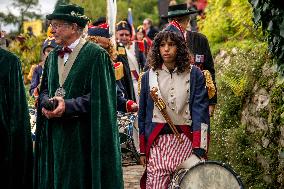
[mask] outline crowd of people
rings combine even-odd
[[[56,7],[52,13],[46,16],[50,23],[51,35],[43,43],[41,52],[42,56],[41,61],[31,69],[31,83],[28,95],[35,97],[37,113],[36,130],[33,150],[26,97],[24,87],[20,60],[14,55],[6,50],[0,48],[0,93],[0,112],[7,114],[0,117],[1,134],[0,169],[2,183],[6,183],[7,188],[18,188],[22,187],[43,189],[48,188],[60,189],[79,188],[124,188],[123,181],[119,133],[117,125],[117,111],[126,112],[136,112],[138,121],[140,163],[145,167],[145,172],[141,179],[141,188],[154,189],[167,188],[175,171],[185,161],[189,159],[193,165],[207,158],[210,135],[210,118],[213,114],[217,100],[214,63],[206,36],[191,30],[189,26],[191,16],[198,12],[184,4],[169,5],[168,14],[163,16],[169,23],[159,30],[154,27],[151,19],[147,18],[134,30],[126,19],[117,22],[115,36],[110,35],[107,17],[103,16],[91,22],[84,13],[84,8],[74,4],[63,4]],[[115,42],[110,38],[115,37]]]

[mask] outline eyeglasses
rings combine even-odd
[[[68,23],[51,23],[50,26],[51,27],[54,29],[60,28],[61,27],[65,25],[71,25]]]
[[[126,33],[122,33],[118,35],[121,37],[125,36],[128,37],[131,35]]]

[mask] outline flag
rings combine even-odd
[[[133,22],[133,19],[132,12],[131,8],[128,8],[128,12],[127,19],[128,22],[131,26],[132,31],[132,35],[131,40],[134,40],[135,38],[135,32],[136,34],[135,29]]]
[[[115,39],[116,23],[117,9],[117,5],[116,0],[107,0],[107,22],[109,26],[109,32],[111,36],[111,40],[115,46],[116,43]]]

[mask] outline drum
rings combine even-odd
[[[192,167],[188,169],[183,169],[185,168],[180,169],[173,175],[172,180],[169,186],[169,189],[244,189],[243,184],[240,178],[231,167],[224,163],[216,161],[205,161],[199,163]]]
[[[136,119],[137,116],[133,113],[128,113],[118,112],[117,115],[118,121],[118,125],[120,141],[122,159],[122,163],[124,166],[129,165],[138,164],[140,159],[139,153],[137,150],[138,143],[137,145],[138,137],[138,129],[135,125]]]

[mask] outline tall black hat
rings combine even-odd
[[[189,8],[188,9],[187,4],[178,4],[176,5],[172,5],[168,7],[168,11],[167,15],[163,15],[160,17],[164,18],[168,18],[179,17],[192,14],[198,13],[199,11],[193,8]]]
[[[98,26],[99,25],[107,22],[106,17],[102,16],[100,17],[91,24],[94,26]]]

